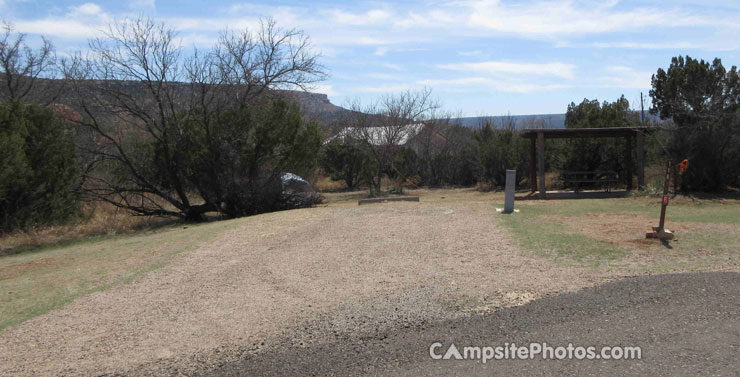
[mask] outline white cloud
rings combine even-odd
[[[392,13],[382,9],[375,9],[360,13],[352,13],[336,9],[328,12],[335,23],[344,25],[361,26],[376,25],[384,23],[392,18]]]
[[[480,50],[470,50],[468,51],[458,51],[458,55],[462,56],[471,57],[483,56],[484,54],[484,52]]]
[[[259,18],[255,17],[234,18],[224,19],[205,18],[181,17],[175,18],[158,18],[163,21],[168,25],[184,33],[191,32],[209,32],[216,33],[228,28],[232,30],[244,30],[242,29],[256,30],[260,28]],[[282,27],[288,27],[281,24],[278,25]]]
[[[405,70],[402,66],[398,64],[388,63],[381,63],[380,66],[394,71],[403,71]]]
[[[17,31],[29,34],[45,34],[45,31],[54,30],[52,36],[56,37],[72,39],[84,39],[93,38],[102,34],[101,32],[103,24],[93,24],[70,19],[51,19],[45,19],[29,21],[18,21],[14,23]]]
[[[79,6],[73,7],[71,8],[72,10],[69,15],[72,16],[91,16],[101,14],[102,10],[100,6],[94,3],[86,3]]]
[[[332,85],[326,84],[314,84],[310,89],[311,92],[316,93],[321,93],[331,97],[335,97],[340,95],[340,93],[335,90]]]
[[[392,48],[387,46],[383,46],[377,48],[374,53],[377,56],[384,56],[390,52],[395,53],[405,53],[414,52],[427,51],[430,49],[426,48],[414,47],[410,48],[402,47],[394,47]]]
[[[584,0],[526,1],[500,0],[460,0],[456,1],[413,4],[403,3],[373,3],[373,8],[359,9],[348,6],[341,8],[323,9],[319,6],[280,6],[243,3],[230,6],[219,15],[178,18],[157,18],[170,23],[184,33],[209,32],[218,31],[228,27],[236,29],[255,26],[260,17],[273,17],[281,27],[305,29],[319,47],[356,46],[376,46],[375,54],[385,56],[400,46],[441,41],[455,41],[461,38],[486,38],[514,35],[521,38],[552,41],[561,46],[566,46],[598,33],[628,33],[677,27],[683,29],[700,26],[714,32],[706,34],[706,39],[689,43],[681,41],[672,44],[679,48],[731,45],[739,28],[730,14],[714,12],[693,12],[679,5],[630,6],[611,1]],[[614,47],[636,49],[659,48],[672,45],[670,41],[651,42],[651,34],[647,32],[641,42],[614,42]],[[100,6],[94,3],[87,3],[75,8],[74,12],[89,17],[101,14]],[[155,7],[155,0],[133,0],[131,7]],[[481,56],[477,50],[459,52],[464,56]],[[583,47],[591,42],[579,42]],[[49,17],[50,21],[61,17]]]
[[[405,77],[401,75],[397,74],[393,74],[374,72],[369,73],[363,74],[363,77],[369,78],[375,80],[382,80],[389,81],[387,80],[399,81],[403,80]]]
[[[129,9],[130,8],[136,10],[154,10],[156,7],[156,0],[132,0],[128,2]]]
[[[701,46],[695,43],[679,42],[605,42],[595,42],[590,44],[590,46],[598,48],[610,48],[633,49],[694,49],[701,48]]]
[[[359,93],[385,93],[400,92],[422,87],[422,85],[398,84],[383,84],[385,85],[369,86],[359,86],[351,88],[353,91]]]
[[[111,22],[113,18],[103,11],[99,5],[94,3],[85,3],[81,5],[68,8],[68,12],[62,16],[37,19],[13,21],[17,31],[29,34],[44,34],[51,37],[58,37],[62,38],[83,40],[100,36],[105,26]]]
[[[694,50],[727,51],[733,51],[740,50],[740,45],[729,43],[724,43],[721,38],[717,38],[710,41],[701,43],[695,42],[672,41],[664,42],[595,42],[585,45],[580,46],[592,47],[606,49],[616,48],[621,49],[663,50],[675,50],[679,51]],[[580,45],[566,44],[558,47],[577,47]]]
[[[546,62],[542,63],[530,62],[496,61],[486,61],[482,62],[470,62],[438,65],[439,68],[467,73],[469,76],[445,79],[424,79],[416,83],[433,87],[442,87],[457,91],[477,91],[482,89],[516,93],[526,93],[550,91],[570,87],[575,76],[575,65],[558,62]]]
[[[488,61],[484,62],[445,64],[439,66],[440,68],[452,70],[483,73],[493,75],[500,75],[504,74],[515,75],[529,75],[552,76],[569,79],[574,77],[575,65],[557,62],[547,63],[507,62],[500,61]]]
[[[563,0],[550,2],[540,1],[526,3],[504,2],[500,0],[481,0],[467,3],[471,10],[468,20],[470,25],[490,30],[527,36],[534,38],[554,39],[570,36],[582,36],[606,32],[633,31],[658,27],[674,27],[711,26],[716,21],[675,8],[638,7],[622,10],[617,8],[618,1],[613,0],[605,2]]]
[[[498,79],[494,79],[487,77],[464,77],[466,78],[448,79],[428,79],[416,81],[418,84],[435,88],[442,87],[453,88],[458,88],[458,91],[464,91],[469,92],[478,90],[482,88],[495,90],[504,92],[523,93],[527,93],[549,91],[571,87],[570,85],[562,84],[540,84],[516,80]]]
[[[463,20],[459,17],[464,13],[451,11],[449,8],[441,8],[439,9],[435,9],[422,13],[409,12],[405,17],[400,17],[393,23],[397,26],[405,28],[415,28],[422,27],[424,28],[437,27],[454,24]]]
[[[651,87],[651,79],[653,72],[643,72],[627,66],[609,66],[604,69],[606,75],[596,80],[597,86],[603,87],[616,88],[641,89],[646,89]]]

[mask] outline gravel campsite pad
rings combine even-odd
[[[185,373],[285,347],[307,347],[343,339],[378,339],[403,328],[420,328],[443,321],[483,315],[560,293],[574,291],[623,277],[626,273],[565,264],[521,251],[506,228],[497,223],[493,201],[495,195],[470,191],[424,192],[420,203],[388,203],[358,207],[356,201],[344,201],[314,208],[274,213],[234,220],[238,225],[224,229],[221,235],[176,256],[167,264],[131,282],[82,296],[65,306],[0,331],[0,375],[98,375],[102,374],[151,375]]]

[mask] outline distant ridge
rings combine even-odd
[[[490,120],[493,126],[499,128],[512,121],[518,129],[527,128],[565,128],[565,113],[560,114],[543,114],[521,115],[486,116],[456,118],[453,120],[462,126],[470,128],[478,128],[484,125],[486,120]]]
[[[487,116],[454,118],[453,121],[464,127],[471,128],[478,128],[485,124],[485,120],[490,120],[493,126],[497,128],[502,128],[505,124],[513,123],[517,129],[534,128],[560,129],[565,128],[565,118],[566,114],[562,113],[560,114],[542,114],[520,115]],[[649,114],[646,110],[645,115],[647,120],[653,123],[659,123],[663,122],[658,115]]]
[[[334,124],[341,126],[342,117],[353,112],[352,111],[332,103],[326,94],[303,91],[287,90],[273,90],[276,94],[297,104],[300,108],[303,115],[306,119],[319,122],[327,125]],[[494,127],[501,128],[510,123],[514,124],[517,129],[532,128],[549,128],[558,129],[565,128],[565,113],[553,114],[507,115],[452,118],[452,122],[467,128],[478,128],[485,124],[485,120],[490,120]],[[52,93],[61,89],[62,81],[55,79],[39,79],[37,85]],[[134,94],[141,92],[145,89],[142,83],[133,81],[121,81],[117,84]],[[73,93],[65,91],[56,102],[66,105],[73,105]],[[650,122],[661,123],[659,116],[646,113],[646,117]],[[0,86],[0,95],[5,90],[5,86]],[[177,85],[188,86],[184,83],[172,83]],[[4,75],[0,72],[0,80],[4,79]]]

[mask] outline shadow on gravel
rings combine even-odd
[[[196,374],[202,376],[285,375],[550,375],[735,375],[740,368],[740,274],[731,272],[714,272],[633,277],[568,294],[543,298],[524,305],[462,320],[434,323],[422,328],[400,329],[385,339],[348,340],[302,348],[285,347],[281,350],[248,357],[239,361],[213,366]],[[500,346],[508,342],[523,346],[533,341],[554,346],[638,346],[642,348],[642,360],[525,360],[489,361],[485,364],[470,360],[431,360],[428,347],[435,342],[443,343],[442,352],[453,342],[461,349],[466,346]]]

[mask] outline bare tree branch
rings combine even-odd
[[[51,42],[42,37],[42,45],[36,50],[31,49],[25,42],[26,35],[21,33],[15,33],[12,25],[7,22],[3,22],[1,27],[3,31],[0,37],[0,77],[2,81],[0,88],[0,98],[12,101],[18,101],[35,102],[47,105],[53,102],[64,88],[57,86],[56,90],[50,90],[50,85],[46,85],[42,80],[56,78],[57,74],[55,50]]]

